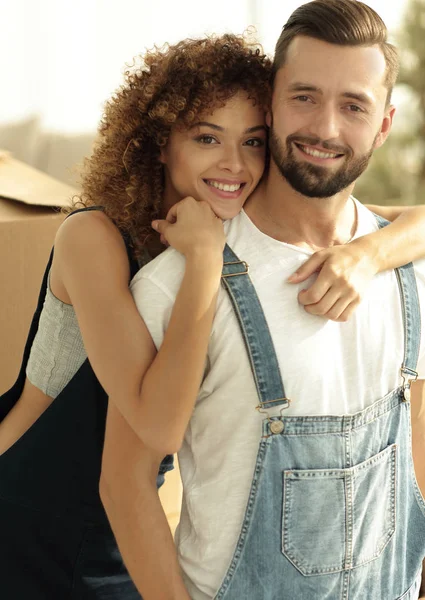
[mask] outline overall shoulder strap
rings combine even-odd
[[[405,396],[409,397],[410,383],[418,378],[417,365],[420,350],[421,328],[421,319],[419,299],[416,278],[412,262],[395,269],[395,272],[399,286],[402,310],[404,331],[404,354],[403,363],[401,367],[401,372],[404,382]],[[390,223],[378,215],[374,215],[380,228],[384,227]]]
[[[268,325],[254,286],[248,274],[248,265],[237,257],[227,244],[223,252],[224,261],[222,273],[222,283],[228,294],[234,308],[245,343],[260,402],[260,407],[265,409],[277,406],[288,407],[290,401],[286,397],[276,354]]]

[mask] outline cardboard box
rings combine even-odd
[[[16,379],[21,364],[24,347],[32,317],[36,306],[42,278],[53,244],[56,232],[64,217],[59,208],[68,205],[76,190],[15,159],[7,153],[0,151],[0,394],[9,389]],[[173,533],[178,522],[181,502],[181,487],[178,466],[174,471],[166,475],[166,481],[160,492],[161,500]]]
[[[160,499],[171,530],[174,536],[174,534],[180,518],[182,495],[182,487],[177,458],[175,455],[175,469],[165,475],[165,482],[159,492]]]
[[[0,151],[0,328],[0,394],[9,389],[16,379],[22,359],[23,350],[32,316],[36,306],[43,273],[52,247],[56,231],[63,219],[60,208],[69,204],[77,190],[13,158],[10,154]]]

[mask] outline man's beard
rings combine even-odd
[[[370,150],[365,154],[357,158],[353,158],[353,151],[348,147],[338,146],[327,142],[323,142],[318,138],[310,138],[293,134],[286,138],[286,150],[272,127],[270,131],[269,142],[270,155],[281,173],[294,190],[305,196],[313,198],[326,198],[334,196],[352,184],[365,170],[373,153],[375,140]],[[301,145],[319,146],[333,153],[344,155],[344,162],[337,171],[332,171],[328,168],[295,159],[293,146],[294,142]]]

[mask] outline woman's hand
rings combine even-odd
[[[315,272],[319,272],[317,279],[311,286],[299,293],[298,299],[308,313],[325,317],[333,321],[344,322],[348,320],[361,301],[363,293],[374,275],[378,272],[373,248],[365,238],[358,238],[351,243],[322,250],[315,253],[287,280],[291,283],[299,283],[305,280]]]
[[[191,197],[187,197],[172,206],[164,220],[157,220],[152,222],[152,227],[161,234],[161,241],[173,247],[187,258],[200,255],[215,255],[221,257],[225,243],[225,239],[223,223],[214,213],[208,203],[203,201],[197,201]]]

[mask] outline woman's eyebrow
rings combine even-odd
[[[257,131],[262,131],[267,132],[267,129],[265,125],[260,125],[252,127],[251,127],[245,130],[245,133],[253,133]]]
[[[202,121],[195,123],[189,128],[192,129],[198,127],[205,126],[221,132],[225,132],[225,128],[222,127],[210,122],[205,121]],[[246,133],[252,133],[256,131],[262,130],[266,132],[267,130],[265,126],[263,125],[259,125],[252,127],[248,128],[243,132]]]
[[[224,131],[224,128],[213,123],[212,123],[205,121],[202,121],[195,123],[189,128],[192,129],[197,127],[206,126],[218,131]]]

